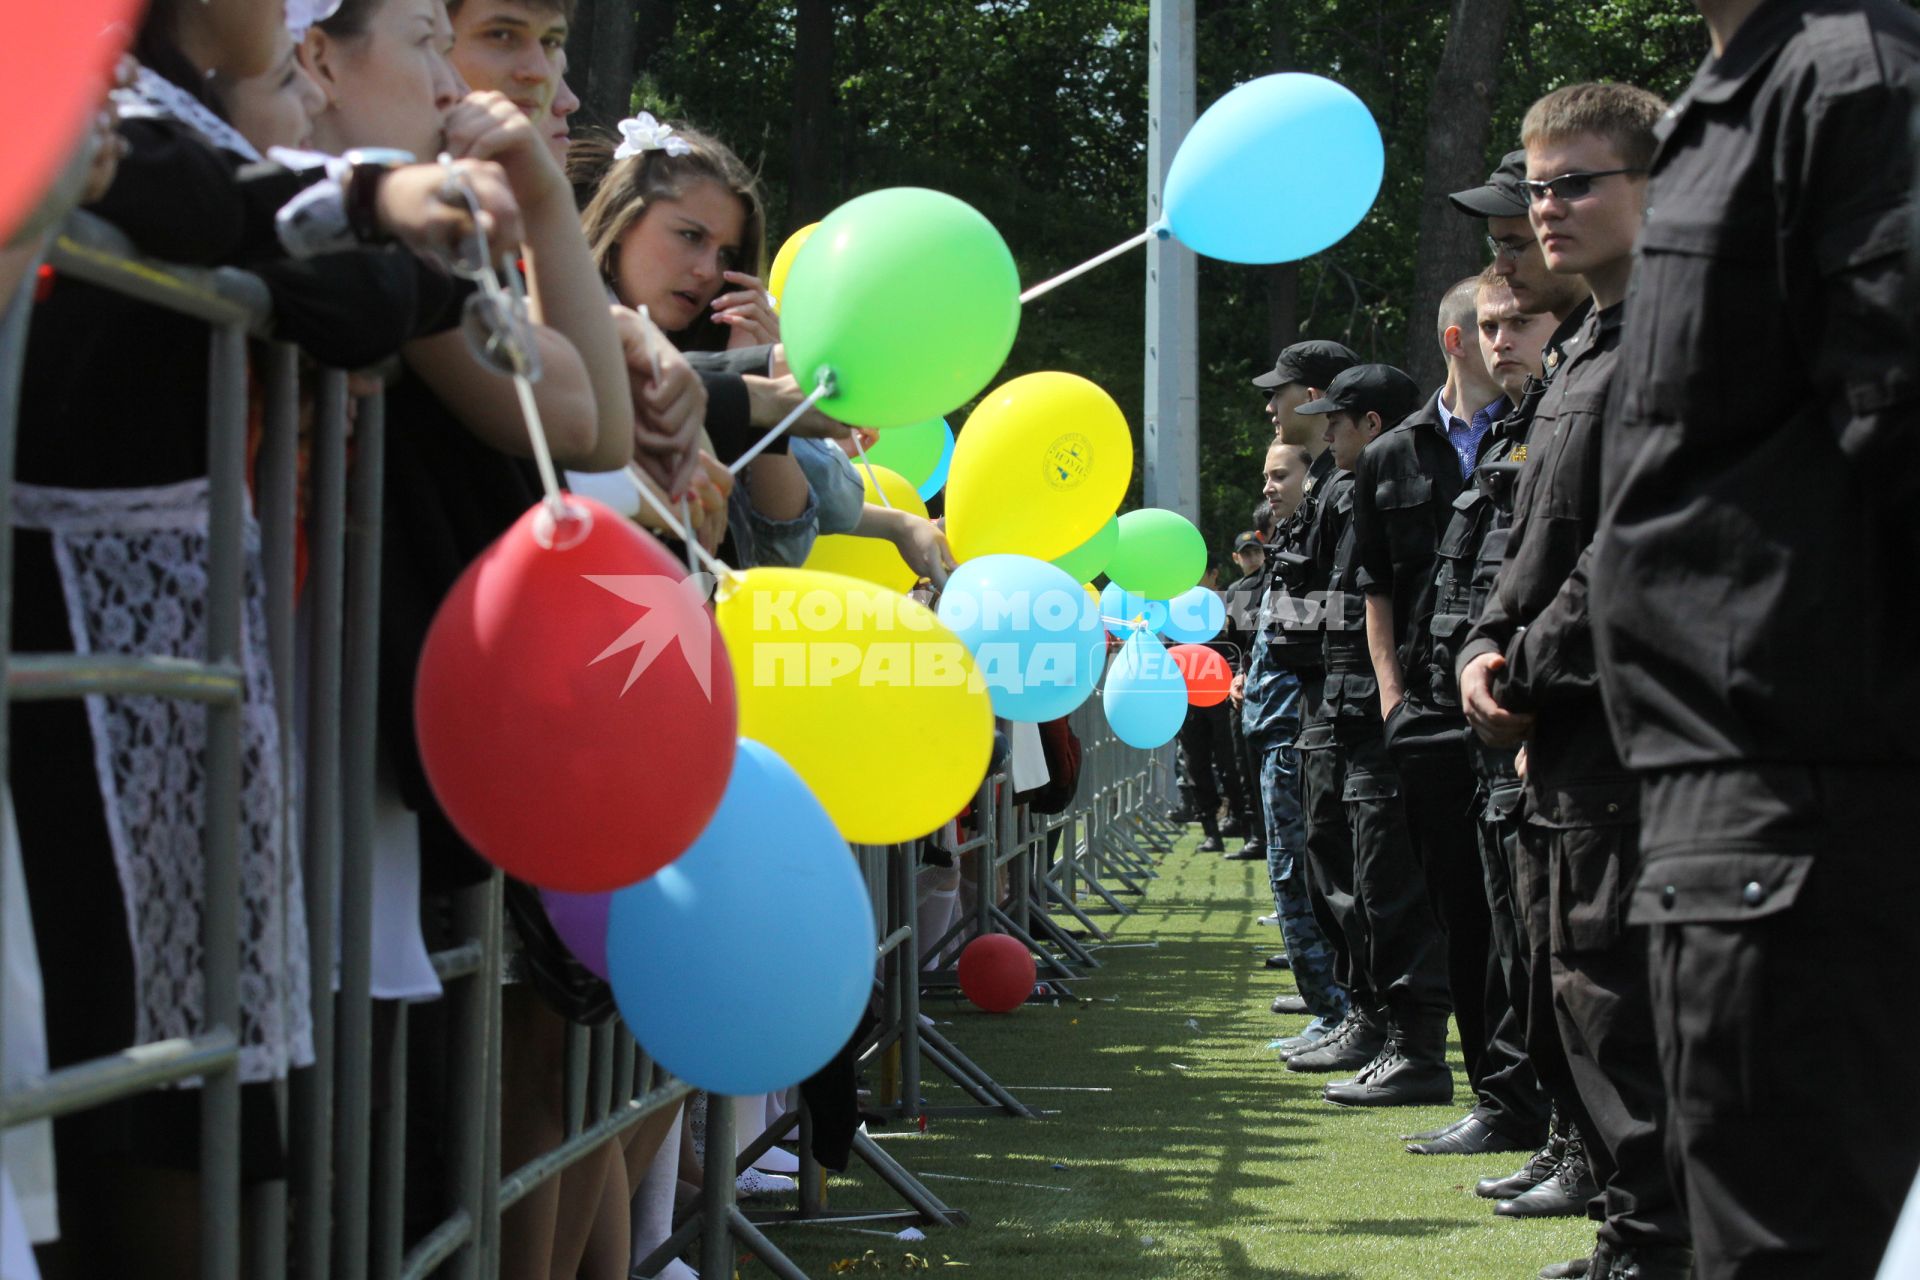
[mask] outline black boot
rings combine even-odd
[[[1637,1246],[1614,1255],[1607,1280],[1690,1280],[1692,1273],[1692,1250],[1683,1246]]]
[[[1350,1081],[1330,1083],[1323,1092],[1326,1100],[1340,1105],[1361,1107],[1376,1106],[1441,1105],[1452,1102],[1453,1079],[1444,1057],[1446,1020],[1430,1014],[1407,1019],[1404,1027],[1397,1019],[1379,1056]]]
[[[1577,1133],[1569,1137],[1563,1158],[1548,1178],[1515,1198],[1499,1201],[1495,1206],[1495,1215],[1512,1218],[1530,1218],[1586,1216],[1588,1202],[1598,1193],[1599,1189],[1586,1160],[1583,1142]]]
[[[1596,1239],[1593,1254],[1544,1267],[1537,1273],[1542,1280],[1576,1280],[1582,1277],[1588,1277],[1592,1280],[1608,1280],[1614,1258],[1605,1242]]]
[[[1311,1073],[1339,1072],[1362,1067],[1378,1054],[1387,1037],[1383,1020],[1355,1006],[1337,1029],[1314,1047],[1287,1058],[1287,1070]]]
[[[1475,1194],[1483,1198],[1497,1200],[1511,1200],[1524,1194],[1548,1179],[1565,1156],[1566,1138],[1561,1134],[1555,1134],[1518,1171],[1504,1177],[1480,1179],[1475,1186]]]

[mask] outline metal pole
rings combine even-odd
[[[1175,240],[1154,236],[1147,243],[1146,334],[1144,440],[1144,499],[1148,505],[1176,511],[1199,524],[1197,425],[1197,264],[1193,252]],[[1162,184],[1173,157],[1195,115],[1194,0],[1151,0],[1149,22],[1148,225],[1156,225],[1162,216]]]
[[[708,1092],[705,1096],[706,1113],[704,1173],[700,1199],[702,1226],[699,1273],[704,1276],[731,1277],[734,1271],[734,1242],[730,1227],[736,1187],[735,1154],[735,1135],[733,1099]]]
[[[208,395],[209,509],[207,567],[207,661],[239,666],[243,651],[244,554],[247,351],[245,327],[236,324],[217,327],[212,333]],[[204,895],[202,906],[203,1019],[206,1029],[225,1028],[240,1035],[238,906],[239,890],[242,699],[206,707],[205,802],[203,837]],[[240,1083],[236,1067],[207,1075],[201,1086],[201,1272],[205,1280],[232,1280],[239,1275],[240,1164],[239,1159]]]

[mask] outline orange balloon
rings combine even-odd
[[[1168,653],[1187,680],[1190,705],[1204,707],[1216,705],[1230,696],[1233,673],[1225,658],[1208,646],[1200,644],[1184,644],[1170,647]]]

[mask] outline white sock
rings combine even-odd
[[[916,913],[916,941],[920,951],[923,969],[935,969],[939,967],[939,957],[930,950],[954,923],[958,894],[956,889],[932,890],[920,904]]]

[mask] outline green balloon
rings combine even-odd
[[[874,445],[866,450],[866,456],[874,465],[887,467],[899,474],[918,490],[932,477],[954,434],[944,419],[934,418],[914,425],[888,429],[880,433]]]
[[[991,223],[969,205],[949,195],[921,188],[893,188],[862,195],[829,214],[795,257],[781,300],[781,327],[787,360],[804,388],[813,389],[822,370],[831,370],[836,392],[818,402],[821,410],[842,422],[875,428],[904,427],[949,412],[977,395],[995,378],[1012,346],[1020,319],[1019,278],[1011,253]]]
[[[1117,543],[1105,569],[1110,580],[1126,590],[1153,600],[1168,600],[1198,584],[1205,570],[1207,557],[1205,539],[1189,520],[1175,512],[1150,508],[1127,513],[1117,519]]]
[[[1089,583],[1107,568],[1117,546],[1120,526],[1118,518],[1111,518],[1086,542],[1051,562],[1082,584]]]

